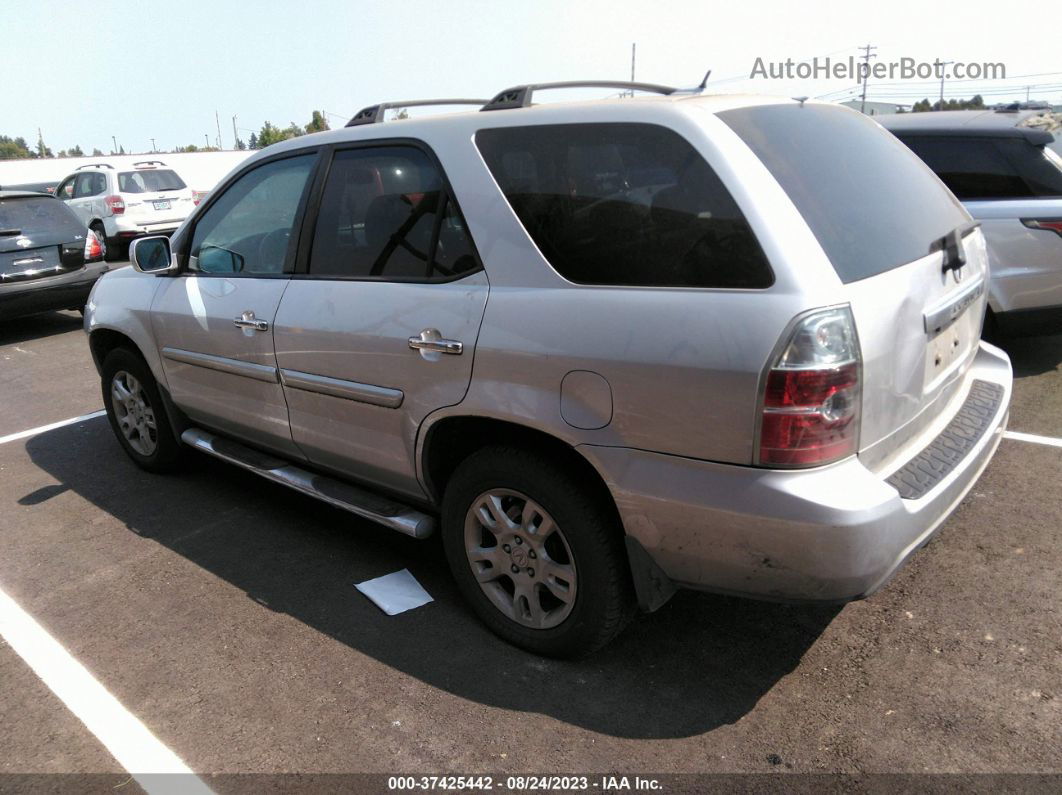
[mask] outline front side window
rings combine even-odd
[[[73,198],[74,187],[75,181],[75,177],[69,177],[56,188],[55,192],[55,196],[63,200],[68,200]]]
[[[315,275],[339,277],[426,280],[443,280],[468,273],[478,267],[467,231],[435,165],[422,150],[411,146],[389,146],[339,151],[335,154],[324,190],[315,229],[308,272]]]
[[[773,275],[757,239],[734,199],[710,166],[685,139],[669,129],[657,125],[625,123],[594,123],[487,129],[477,132],[476,144],[505,197],[541,253],[561,275],[572,282],[591,284],[718,288],[764,288],[773,284]]]
[[[902,140],[932,169],[958,198],[966,200],[989,199],[1018,199],[1062,196],[1062,171],[1051,153],[1020,138],[977,138],[965,136],[902,136]]]
[[[316,154],[307,154],[270,162],[240,176],[204,213],[196,223],[190,251],[188,271],[208,273],[280,274],[285,271],[295,219],[316,161]]]

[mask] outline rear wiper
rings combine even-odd
[[[0,229],[0,236],[17,236],[22,234],[22,231],[19,229]]]
[[[966,264],[967,260],[962,240],[967,234],[980,226],[982,222],[974,220],[960,225],[940,239],[939,245],[944,254],[942,269],[944,273],[960,270]]]

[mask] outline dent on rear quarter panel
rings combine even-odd
[[[95,284],[86,306],[85,329],[90,334],[101,329],[113,330],[130,338],[144,357],[157,381],[162,384],[166,383],[153,333],[150,311],[154,295],[159,286],[161,277],[139,273],[130,266],[107,273]]]

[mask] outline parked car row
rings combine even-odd
[[[172,235],[134,240],[131,264],[99,280],[86,307],[86,327],[112,429],[131,460],[157,473],[185,465],[190,447],[419,539],[438,531],[458,589],[487,626],[506,640],[537,653],[568,657],[594,651],[621,630],[634,609],[655,610],[680,586],[766,599],[841,602],[873,594],[932,536],[989,464],[1006,423],[1013,375],[1006,354],[979,338],[990,290],[987,236],[943,182],[874,120],[842,107],[812,101],[716,96],[640,84],[611,84],[660,96],[534,106],[531,97],[547,84],[509,88],[474,112],[382,123],[384,104],[359,112],[346,128],[293,139],[257,152],[224,180]]]

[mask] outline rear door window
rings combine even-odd
[[[587,284],[717,288],[764,288],[773,284],[773,275],[757,239],[735,201],[709,165],[684,138],[663,126],[629,123],[592,123],[486,129],[478,131],[475,142],[494,178],[530,237],[553,268],[569,281]]]
[[[336,151],[329,173],[316,222],[309,265],[310,275],[391,280],[439,281],[461,276],[479,268],[466,227],[444,184],[440,172],[426,153],[417,147],[397,145]]]
[[[106,192],[106,177],[100,173],[85,173],[77,176],[73,193],[73,198],[83,198],[95,196]]]
[[[866,116],[840,107],[810,104],[752,106],[725,111],[718,114],[748,145],[781,185],[811,228],[843,283],[871,277],[928,255],[941,238],[970,219],[959,202],[909,149]]]
[[[1033,145],[1021,138],[979,138],[964,136],[904,136],[900,139],[925,161],[958,198],[966,200],[991,199],[1020,199],[1062,196],[1062,170],[1042,147]]]

